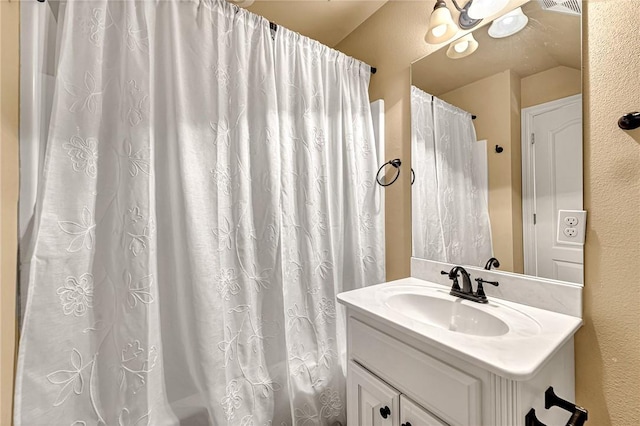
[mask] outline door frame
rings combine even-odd
[[[533,172],[536,165],[531,163],[535,159],[533,155],[533,122],[535,117],[562,107],[578,103],[583,109],[582,98],[582,93],[526,108],[521,110],[521,146],[522,168],[522,207],[523,229],[523,240],[524,274],[529,275],[537,276],[537,255],[536,251],[534,221],[533,218],[536,211],[535,201],[534,197],[535,193],[535,183],[533,177]],[[584,190],[584,172],[583,174],[583,192]],[[584,124],[584,113],[583,115],[583,126]],[[584,146],[584,135],[583,137],[583,148]]]

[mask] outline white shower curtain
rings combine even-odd
[[[412,120],[412,166],[415,172],[415,182],[412,188],[412,203],[413,253],[416,257],[462,265],[482,266],[492,255],[492,247],[490,223],[488,208],[484,195],[474,178],[477,165],[473,160],[473,144],[477,141],[471,114],[430,95],[413,86],[411,92]]]
[[[275,45],[267,21],[223,1],[177,2],[126,2],[107,0],[69,3],[65,9],[52,119],[36,209],[34,234],[22,270],[27,277],[29,290],[22,332],[16,387],[15,425],[19,426],[332,424],[344,420],[343,323],[334,295],[343,289],[375,283],[383,277],[381,215],[374,207],[373,159],[356,158],[355,150],[375,150],[367,95],[368,67],[318,46],[307,64],[292,63],[284,52],[314,44],[283,30]],[[303,89],[291,92],[292,80]],[[290,104],[292,111],[278,111]]]
[[[383,275],[383,266],[376,263],[383,259],[382,216],[376,212],[375,194],[378,189],[371,178],[377,170],[373,136],[373,126],[367,89],[370,73],[370,67],[316,42],[284,29],[279,29],[276,38],[276,68],[282,143],[282,247],[285,309],[287,313],[286,342],[289,359],[290,391],[295,407],[295,425],[321,424],[343,412],[345,401],[345,335],[343,311],[336,309],[335,296],[340,292],[358,287],[360,283],[381,282]],[[345,419],[341,414],[337,418],[345,425]]]

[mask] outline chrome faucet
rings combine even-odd
[[[488,281],[481,278],[477,278],[474,280],[478,283],[476,292],[473,291],[470,274],[461,266],[454,266],[449,272],[441,271],[441,275],[448,275],[448,278],[452,280],[453,284],[450,293],[450,295],[468,300],[479,303],[488,303],[487,297],[482,284],[488,284],[496,286],[500,284],[496,281]],[[459,273],[462,277],[463,284],[461,289],[458,281]]]

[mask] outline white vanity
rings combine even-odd
[[[551,385],[565,399],[574,399],[574,351],[573,336],[582,324],[581,318],[499,299],[489,296],[489,303],[481,304],[449,296],[449,287],[415,278],[410,278],[340,294],[337,299],[347,307],[348,335],[348,426],[443,426],[517,426],[525,424],[525,416],[531,408],[535,408],[539,419],[548,425],[564,425],[570,416],[559,408],[544,409],[544,392]]]

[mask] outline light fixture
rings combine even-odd
[[[475,39],[472,33],[470,33],[451,43],[446,53],[449,58],[454,59],[458,59],[463,58],[470,55],[476,51],[479,45]]]
[[[483,19],[496,14],[505,8],[509,2],[509,0],[473,0],[471,5],[468,10],[468,16],[473,19]]]
[[[478,25],[483,19],[474,19],[468,16],[468,11],[474,0],[470,0],[461,8],[458,4],[456,0],[451,0],[457,10],[460,12],[459,17],[459,27],[464,30],[470,29]]]
[[[434,44],[438,44],[446,42],[455,36],[459,29],[453,20],[450,10],[448,9],[444,0],[437,0],[436,4],[433,11],[430,16],[428,30],[425,39],[427,43]]]
[[[493,22],[488,31],[489,35],[494,38],[504,38],[515,34],[525,28],[528,23],[528,18],[523,12],[521,7],[519,7],[497,19]]]

